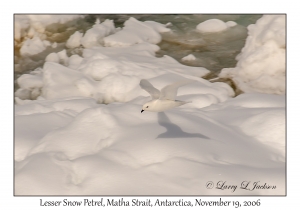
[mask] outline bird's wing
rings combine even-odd
[[[151,95],[152,99],[158,99],[160,96],[160,91],[153,86],[148,80],[142,79],[140,82],[140,87],[146,91]]]
[[[170,85],[165,86],[161,91],[161,94],[159,99],[164,100],[175,100],[176,94],[177,96],[177,91],[179,87],[189,84],[196,81],[187,79],[185,80],[179,81]]]

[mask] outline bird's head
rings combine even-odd
[[[144,104],[142,109],[141,112],[141,113],[146,110],[150,109],[151,105],[151,104],[152,103],[148,102]]]

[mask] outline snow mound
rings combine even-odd
[[[21,87],[15,92],[15,96],[22,100],[31,99],[33,100],[37,98],[41,93],[41,89],[43,86],[43,76],[42,74],[41,69],[35,69],[37,70],[33,71],[29,74],[24,74],[20,76],[17,80],[18,84]]]
[[[83,58],[76,54],[71,56],[70,56],[68,60],[68,67],[72,69],[76,69],[75,70],[79,67],[83,60]]]
[[[197,94],[211,94],[216,95],[217,100],[213,100],[205,104],[209,104],[224,100],[233,95],[232,89],[227,85],[220,86],[218,83],[213,84],[198,78],[210,72],[204,68],[198,67],[190,67],[181,64],[171,57],[165,56],[161,58],[155,57],[155,51],[159,50],[158,46],[147,43],[142,43],[131,46],[114,48],[110,47],[96,47],[83,50],[83,58],[77,55],[73,55],[69,58],[66,53],[66,50],[56,53],[52,53],[47,56],[46,61],[52,61],[45,63],[43,68],[38,71],[39,75],[23,76],[17,81],[21,88],[16,93],[17,103],[23,103],[19,100],[34,99],[40,96],[45,99],[52,99],[77,96],[82,97],[91,97],[95,99],[100,103],[125,102],[132,100],[141,95],[141,90],[139,83],[141,79],[151,79],[163,75],[178,76],[178,80],[186,78],[194,79],[202,83],[202,87],[198,86],[193,87],[196,89],[202,89],[205,91],[191,91]],[[31,82],[31,80],[39,81],[39,83]]]
[[[251,136],[257,141],[261,142],[269,148],[274,149],[278,159],[284,162],[285,152],[285,133],[286,129],[285,120],[285,95],[274,95],[258,93],[246,93],[248,94],[243,94],[233,99],[229,99],[223,103],[216,104],[202,109],[214,115],[212,116],[217,116],[222,122],[226,123],[223,119],[226,119],[227,123],[240,129],[245,134]]]
[[[19,86],[24,89],[28,89],[41,88],[43,86],[42,75],[40,74],[36,75],[30,74],[23,74],[23,75],[19,77],[17,81],[18,81]]]
[[[15,117],[16,123],[15,150],[16,153],[15,158],[17,161],[21,161],[25,159],[29,154],[30,150],[38,143],[41,138],[51,131],[56,129],[60,127],[64,127],[72,121],[72,117],[64,113],[60,112],[50,112],[46,113],[37,113],[33,115],[21,115]]]
[[[249,108],[272,108],[285,107],[286,102],[285,97],[284,95],[276,95],[260,93],[246,93],[248,94],[243,94],[239,95],[233,99],[230,99],[226,101],[226,103],[216,105],[218,106],[213,106],[207,107],[207,110],[218,109],[223,109],[232,107]]]
[[[197,31],[201,32],[202,33],[212,33],[221,32],[227,29],[228,27],[228,25],[224,22],[222,20],[216,19],[209,19],[211,20],[207,20],[201,23],[196,26]]]
[[[61,51],[56,53],[50,53],[45,59],[46,62],[50,62],[59,63],[63,65],[68,66],[69,62],[69,58],[65,49]]]
[[[153,21],[147,21],[143,22],[139,21],[132,17],[131,16],[124,24],[124,25],[123,29],[118,32],[114,34],[104,38],[104,45],[107,46],[128,46],[140,43],[147,42],[152,44],[156,44],[160,42],[162,38],[161,37],[160,33],[171,31],[164,25]]]
[[[271,148],[278,150],[282,157],[285,157],[285,130],[286,132],[285,125],[286,127],[285,120],[285,109],[275,109],[273,110],[269,110],[251,117],[247,119],[241,124],[240,128],[248,135],[252,136],[264,144]]]
[[[93,97],[97,98],[97,93],[95,92],[96,88],[96,82],[88,77],[77,71],[63,66],[55,63],[46,62],[43,69],[43,79],[44,85],[42,89],[42,96],[47,99],[51,99],[65,97],[78,96]]]
[[[53,132],[46,135],[41,139],[37,146],[32,149],[30,155],[42,152],[53,152],[58,153],[60,159],[73,159],[93,154],[104,148],[109,146],[112,142],[112,135],[113,137],[112,128],[116,129],[116,124],[111,114],[103,107],[98,107],[100,108],[88,109],[82,112],[70,123],[66,126],[61,129],[57,129]]]
[[[235,68],[224,68],[219,75],[219,77],[227,78],[231,78],[242,91],[247,92],[256,92],[276,94],[285,94],[286,62],[285,57],[286,53],[285,42],[285,15],[265,15],[258,20],[255,24],[248,26],[248,35],[245,46],[237,57],[238,62]]]
[[[72,35],[71,35],[69,39],[68,39],[66,43],[66,47],[71,48],[75,48],[80,46],[81,44],[81,40],[83,35],[84,34],[77,31]]]
[[[196,60],[196,57],[192,54],[190,54],[186,56],[181,59],[183,61],[191,61]]]
[[[46,62],[52,62],[59,63],[60,61],[60,59],[57,53],[51,53],[47,55],[45,59]]]
[[[87,30],[83,37],[81,39],[81,44],[86,48],[90,48],[95,46],[99,46],[103,45],[103,38],[107,36],[116,32],[115,26],[114,25],[113,20],[105,20],[102,24],[98,19],[91,29]]]
[[[226,25],[229,27],[233,27],[237,25],[237,23],[233,21],[230,21],[226,22]]]
[[[20,50],[20,52],[22,56],[29,55],[34,55],[44,51],[47,47],[51,46],[51,43],[49,41],[43,40],[42,41],[39,37],[35,37],[31,39],[27,39],[23,44]]]

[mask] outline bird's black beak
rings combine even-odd
[[[142,108],[141,113],[144,111]]]

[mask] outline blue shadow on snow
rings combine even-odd
[[[166,128],[167,130],[167,131],[163,133],[158,135],[156,138],[193,138],[210,139],[210,138],[206,136],[199,133],[189,133],[185,132],[178,126],[170,121],[170,120],[166,115],[164,112],[159,112],[158,115],[158,122],[161,126]]]

